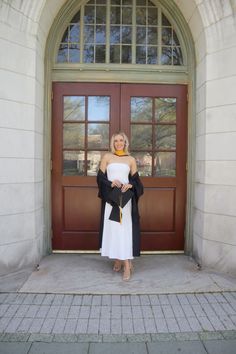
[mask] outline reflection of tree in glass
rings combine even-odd
[[[157,129],[157,138],[156,136],[157,144],[157,148],[164,149],[175,149],[176,145],[176,126],[174,125],[158,125],[156,129]]]
[[[164,65],[171,65],[172,63],[172,47],[162,47],[161,64]]]
[[[80,28],[79,24],[75,24],[70,26],[70,42],[73,43],[78,43],[79,41],[80,32]]]
[[[67,176],[72,175],[84,175],[84,152],[64,151],[63,156],[64,156],[63,161],[63,175]]]
[[[94,19],[95,17],[94,15],[95,11],[95,7],[91,6],[85,6],[84,13],[84,22],[87,23],[94,23]]]
[[[155,158],[154,160],[154,164],[156,171],[156,175],[161,177],[162,176],[175,176],[176,174],[176,154],[172,152],[160,152],[158,153],[157,153]]]
[[[109,138],[109,126],[106,124],[89,124],[88,127],[88,147],[91,148],[108,148]]]
[[[64,124],[63,135],[63,148],[69,149],[73,148],[76,149],[83,148],[84,146],[84,142],[85,128],[84,124],[70,124],[66,123],[68,124]]]
[[[173,64],[176,65],[183,65],[183,61],[182,52],[180,47],[174,47],[173,50]]]
[[[85,97],[81,96],[64,96],[64,120],[84,120],[85,116]]]
[[[176,121],[176,98],[156,98],[155,101],[155,115],[157,120],[163,122],[172,122]]]
[[[131,143],[132,149],[151,149],[152,147],[152,126],[144,125],[132,125],[131,128]]]
[[[143,176],[151,176],[152,174],[152,157],[151,153],[147,152],[133,152],[132,155],[136,160],[138,170],[140,175]]]
[[[96,26],[96,43],[98,43],[105,44],[106,42],[106,27],[104,26],[98,25],[100,26]]]
[[[152,98],[148,97],[132,97],[131,100],[131,120],[134,121],[151,121],[152,119]]]

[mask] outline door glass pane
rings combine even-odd
[[[156,135],[156,147],[159,149],[175,149],[176,147],[176,126],[174,125],[159,125],[155,127],[156,132],[155,137]]]
[[[76,175],[84,175],[85,173],[84,165],[85,167],[84,158],[84,151],[64,151],[63,154],[63,175],[67,176]]]
[[[132,149],[141,149],[143,150],[152,148],[152,126],[142,124],[144,125],[131,125],[131,145]]]
[[[89,151],[87,154],[87,175],[90,176],[96,176],[99,168],[100,162],[102,158],[102,156],[107,152],[99,151]]]
[[[106,96],[89,96],[88,99],[88,120],[91,121],[109,121],[110,115],[110,97]]]
[[[83,96],[64,96],[64,115],[63,117],[64,121],[75,120],[85,120],[85,97]]]
[[[107,124],[99,124],[91,123],[93,124],[88,124],[88,148],[91,149],[101,149],[105,148],[108,149],[109,145],[109,125]]]
[[[136,160],[137,166],[140,176],[151,176],[152,174],[152,157],[150,153],[148,152],[133,152],[132,155]]]
[[[172,177],[176,176],[176,153],[174,152],[159,152],[155,154],[154,163],[155,172],[155,176],[164,177]]]
[[[151,122],[152,120],[152,98],[146,97],[132,97],[131,100],[131,121],[134,122]]]
[[[159,122],[176,122],[176,98],[156,98],[155,101],[155,119]]]
[[[83,149],[84,147],[85,126],[85,124],[81,124],[75,123],[77,124],[64,123],[63,128],[63,148],[66,149]]]

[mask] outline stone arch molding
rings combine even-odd
[[[15,4],[9,0],[5,0],[4,3],[14,10],[15,9],[23,14],[26,20],[19,25],[24,28],[24,24],[31,28],[35,34],[39,35],[40,30],[46,35],[44,39],[44,46],[46,43],[46,39],[55,18],[62,7],[72,1],[64,0],[34,0],[29,2],[28,0],[22,0]],[[204,28],[218,21],[224,17],[231,15],[236,11],[236,4],[235,0],[226,0],[222,2],[212,0],[208,1],[200,0],[188,0],[187,2],[183,0],[174,0],[171,2],[176,4],[188,23],[190,22],[193,16],[194,16],[198,23],[197,25],[198,29],[196,33],[195,29],[197,28],[190,27],[194,40],[198,34],[201,33]],[[6,10],[8,20],[11,15],[10,11]]]
[[[52,69],[55,52],[55,46],[63,33],[66,27],[68,19],[73,17],[75,13],[79,10],[81,1],[72,0],[66,1],[62,1],[54,2],[55,8],[50,1],[50,7],[46,2],[39,19],[39,33],[42,33],[42,27],[45,34],[48,33],[47,41],[41,42],[41,47],[46,48],[45,52],[46,64],[46,72],[47,82],[45,83],[46,91],[45,100],[46,106],[44,124],[48,133],[45,137],[44,146],[47,153],[45,158],[46,168],[45,178],[46,184],[45,188],[46,204],[45,220],[47,225],[46,229],[51,230],[51,218],[48,218],[51,202],[47,196],[50,195],[50,173],[46,173],[49,169],[50,161],[47,160],[50,155],[51,118],[50,109],[51,109],[50,94],[51,87],[49,82],[52,73]],[[183,44],[186,51],[185,55],[188,59],[188,69],[189,77],[188,81],[190,89],[195,85],[195,53],[193,40],[187,23],[178,7],[178,4],[173,1],[159,0],[159,1],[168,12],[175,18],[176,28],[178,28],[181,33]],[[191,223],[192,207],[193,204],[191,198],[193,194],[192,179],[192,174],[189,174],[190,177],[188,181],[188,202],[186,219],[187,221],[185,243],[185,251],[189,254],[192,250],[192,236]],[[194,158],[191,158],[194,154],[195,141],[189,138],[189,141],[192,140],[192,146],[189,145],[189,170],[193,171],[193,164]],[[189,117],[193,118],[193,105],[189,103]],[[53,15],[47,21],[48,13],[53,10]],[[48,249],[50,246],[50,234],[47,239]],[[198,11],[195,4],[193,6],[194,11]],[[202,34],[202,26],[198,32]],[[185,15],[191,17],[188,11]],[[192,133],[192,129],[188,131]]]

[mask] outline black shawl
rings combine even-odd
[[[129,174],[129,182],[132,186],[131,190],[133,193],[131,200],[132,202],[132,219],[133,255],[135,257],[140,256],[140,227],[139,218],[140,218],[138,210],[138,202],[139,198],[143,193],[143,186],[139,177],[138,171],[133,175]],[[101,215],[99,237],[99,245],[101,248],[103,231],[104,218],[105,206],[106,202],[110,204],[116,208],[114,201],[112,201],[110,197],[113,190],[111,186],[112,182],[108,180],[106,171],[104,174],[99,168],[97,176],[97,182],[99,191],[97,196],[102,199],[101,208]]]

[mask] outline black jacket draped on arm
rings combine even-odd
[[[139,219],[138,202],[139,198],[143,193],[143,186],[139,177],[138,171],[133,175],[129,174],[129,182],[132,186],[132,196],[131,200],[132,204],[132,227],[133,249],[133,256],[136,257],[140,255],[140,226]],[[103,231],[104,218],[105,206],[106,202],[112,205],[113,209],[113,213],[115,216],[119,209],[115,202],[113,201],[111,197],[113,189],[111,186],[112,182],[108,180],[106,172],[104,173],[99,169],[97,176],[97,182],[99,191],[97,196],[102,199],[101,212],[101,216],[99,238],[99,245],[101,248]],[[118,210],[115,209],[118,208]],[[119,235],[116,236],[119,237]]]

